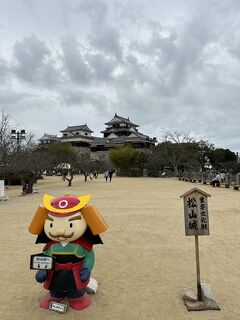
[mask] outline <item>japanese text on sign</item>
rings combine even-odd
[[[49,270],[52,269],[53,265],[53,261],[52,257],[35,256],[34,258],[33,256],[33,266],[32,264],[33,269],[45,269]]]
[[[185,234],[188,235],[209,235],[209,222],[208,215],[207,196],[197,191],[194,191],[184,196],[184,203],[185,225]]]

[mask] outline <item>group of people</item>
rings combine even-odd
[[[111,182],[114,171],[115,170],[109,169],[106,172],[105,170],[104,177],[107,183],[108,179]],[[98,177],[98,173],[95,169],[95,171],[90,170],[92,171],[88,172],[87,171],[87,175],[92,181],[94,177],[96,180]]]
[[[91,180],[99,178],[98,177],[98,173],[95,169],[94,171],[90,170],[91,171],[84,171],[85,181],[86,182],[88,177],[89,178],[91,179]],[[104,177],[107,183],[108,179],[111,182],[114,171],[115,170],[109,169],[104,173]]]
[[[88,177],[92,180],[93,180],[93,178],[97,179],[98,177],[98,172],[96,170],[92,171],[93,170],[87,171],[88,170],[84,171],[85,182],[86,182]]]
[[[111,182],[114,171],[111,169],[107,170],[104,174],[104,176],[107,183],[108,179],[109,179],[110,183]]]

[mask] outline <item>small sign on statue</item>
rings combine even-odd
[[[37,254],[31,255],[30,260],[30,269],[39,270],[52,270],[54,267],[54,258],[56,257],[51,256],[41,253]]]
[[[67,305],[65,304],[60,303],[53,301],[51,301],[49,307],[50,310],[55,311],[61,313],[66,313],[67,309]]]

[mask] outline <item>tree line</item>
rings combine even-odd
[[[168,171],[175,175],[184,170],[195,171],[206,171],[212,168],[215,170],[233,173],[240,172],[240,165],[237,161],[236,154],[228,149],[220,148],[215,148],[214,145],[206,141],[193,139],[190,134],[173,130],[165,131],[164,136],[161,142],[146,149],[135,149],[130,145],[123,146],[113,149],[109,153],[109,158],[110,162],[103,160],[91,160],[90,156],[90,152],[84,152],[68,143],[56,143],[44,145],[40,145],[34,141],[33,135],[29,134],[23,139],[11,139],[11,124],[9,115],[2,109],[0,115],[0,179],[4,179],[8,183],[18,183],[22,185],[25,192],[30,194],[33,190],[33,184],[45,173],[49,174],[54,173],[62,176],[65,181],[71,186],[74,174],[83,173],[86,181],[90,172],[103,172],[110,167],[120,170],[122,174],[133,176],[142,176],[143,169],[147,169],[149,176],[159,176],[159,172]]]
[[[28,134],[24,139],[12,139],[11,134],[11,128],[10,117],[2,108],[0,116],[0,179],[4,179],[7,184],[21,184],[25,193],[32,193],[34,183],[45,173],[50,175],[55,174],[62,176],[64,181],[67,181],[69,187],[71,186],[74,175],[78,173],[83,173],[86,181],[88,177],[91,177],[89,173],[94,171],[96,172],[104,170],[108,164],[103,161],[95,161],[90,159],[90,152],[79,152],[79,149],[67,143],[57,143],[45,145],[41,145],[35,142],[32,134]]]
[[[212,144],[207,141],[201,140],[197,140],[188,133],[173,130],[165,131],[165,133],[162,141],[156,145],[151,146],[151,148],[144,151],[142,150],[136,150],[129,145],[110,151],[109,156],[112,163],[123,172],[127,172],[131,175],[141,175],[143,168],[146,168],[149,176],[159,176],[159,172],[169,171],[173,175],[177,175],[182,171],[200,171],[205,172],[210,170],[234,173],[240,172],[240,165],[238,162],[238,156],[233,152],[228,149],[221,148],[217,148]]]

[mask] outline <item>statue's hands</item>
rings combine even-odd
[[[48,271],[46,270],[38,270],[35,275],[35,278],[37,282],[41,283],[43,282],[47,279],[48,275]]]
[[[83,268],[80,273],[80,280],[83,282],[87,281],[90,276],[91,272],[88,268]]]

